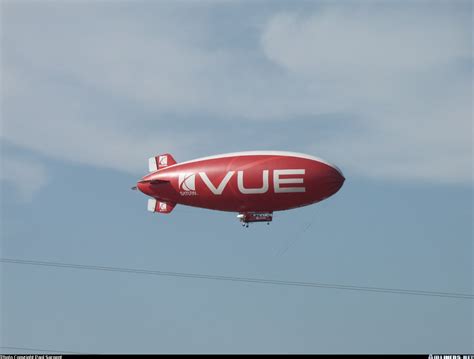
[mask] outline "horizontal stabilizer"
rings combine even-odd
[[[153,212],[155,212],[167,214],[171,212],[174,209],[175,205],[174,203],[166,202],[157,200],[153,198],[148,200],[148,211]]]
[[[160,169],[173,165],[177,163],[172,156],[173,155],[167,154],[164,154],[149,158],[149,172],[154,172]]]

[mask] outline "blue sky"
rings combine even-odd
[[[227,1],[95,2],[3,1],[1,5],[1,249],[1,257],[183,272],[437,291],[473,293],[472,88],[472,3],[468,1],[353,2]],[[473,306],[471,300],[358,292],[330,289],[298,288],[1,264],[0,346],[39,348],[80,352],[363,353],[473,352]],[[147,213],[145,196],[129,189],[146,172],[148,156],[170,152],[178,162],[218,153],[262,149],[298,151],[321,157],[339,166],[347,179],[341,191],[318,205],[275,214],[273,224],[242,228],[233,214],[178,206],[170,216]],[[296,241],[283,255],[279,253],[296,237]]]

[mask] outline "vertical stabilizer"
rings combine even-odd
[[[149,172],[154,172],[160,169],[173,165],[177,163],[174,159],[171,154],[163,154],[150,158],[149,159]]]

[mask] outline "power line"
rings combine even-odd
[[[30,348],[24,347],[4,346],[0,346],[1,349],[20,351],[24,350],[37,353],[40,352],[49,353],[68,354],[81,354],[83,353],[67,351],[54,350],[46,349]]]
[[[0,258],[0,262],[11,264],[41,266],[61,268],[102,271],[117,272],[147,275],[200,279],[216,280],[225,281],[251,283],[272,285],[335,289],[371,292],[425,296],[463,299],[474,300],[474,295],[464,293],[444,292],[417,290],[361,286],[334,284],[328,283],[291,281],[268,279],[230,276],[175,272],[118,267],[101,266],[65,263],[46,261],[29,260],[6,258]]]

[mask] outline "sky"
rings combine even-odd
[[[283,280],[464,293],[473,294],[473,248],[472,1],[243,1],[1,1],[0,258],[7,258]],[[474,309],[472,300],[317,288],[302,288],[0,263],[0,346],[91,353],[474,353]],[[169,152],[179,162],[199,157],[246,150],[283,150],[306,153],[332,162],[342,169],[346,180],[340,192],[321,203],[289,211],[275,212],[272,224],[241,227],[235,214],[178,206],[168,216],[146,212],[147,197],[130,189],[147,171],[148,157]]]

